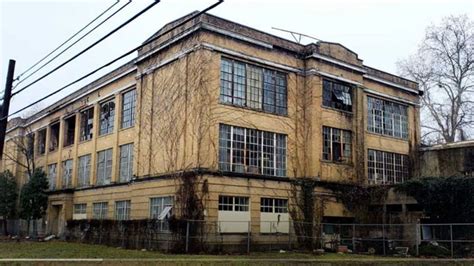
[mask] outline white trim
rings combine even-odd
[[[202,42],[202,46],[205,48],[223,53],[234,56],[242,58],[247,60],[256,62],[265,65],[291,72],[302,73],[301,69],[288,66],[270,61],[252,56],[239,52],[211,44],[210,43]]]
[[[394,87],[407,91],[418,94],[419,92],[419,91],[403,86],[400,85],[395,83],[378,78],[367,74],[364,74],[363,77],[367,79],[368,79]]]
[[[305,58],[315,58],[341,66],[347,68],[363,73],[367,73],[367,71],[362,68],[354,66],[332,58],[318,54],[314,53],[309,56]]]
[[[231,37],[237,39],[265,47],[266,48],[273,49],[273,45],[268,43],[264,42],[236,33],[221,29],[215,27],[207,24],[202,24],[202,28],[207,30]]]
[[[395,96],[388,95],[384,93],[379,92],[366,88],[364,88],[363,91],[369,94],[370,94],[382,97],[399,102],[411,105],[418,107],[422,106],[418,103],[400,98]]]
[[[341,81],[355,85],[359,86],[363,86],[363,84],[358,82],[354,81],[344,78],[334,75],[321,71],[315,69],[311,69],[307,72],[310,74],[317,74],[323,76]]]

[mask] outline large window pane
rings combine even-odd
[[[374,150],[368,149],[368,179],[370,184],[388,184],[401,183],[409,179],[409,159],[407,155]]]
[[[128,144],[120,146],[120,169],[119,178],[120,182],[127,182],[132,179],[133,165],[133,144]]]
[[[113,132],[114,125],[115,111],[115,104],[113,100],[100,104],[100,126],[99,135],[101,135],[108,134]]]
[[[368,131],[385,135],[400,138],[407,139],[408,135],[408,130],[407,107],[403,105],[396,103],[372,97],[367,97],[367,117],[368,121],[367,126]]]
[[[135,122],[136,97],[136,91],[134,88],[133,90],[126,92],[122,95],[122,115],[121,128],[126,128],[134,126]]]

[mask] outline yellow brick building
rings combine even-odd
[[[207,184],[203,202],[205,219],[211,221],[252,221],[252,231],[268,230],[257,222],[275,219],[289,219],[288,210],[291,206],[291,181],[305,176],[323,182],[348,182],[360,184],[400,183],[410,176],[410,168],[420,139],[419,118],[419,91],[416,83],[364,65],[358,55],[340,44],[321,41],[307,45],[298,44],[209,14],[204,14],[163,36],[155,38],[187,17],[181,18],[166,25],[151,38],[156,40],[140,49],[135,59],[28,118],[10,120],[5,149],[5,157],[0,167],[12,171],[21,183],[25,183],[25,169],[10,159],[22,157],[12,141],[19,136],[29,136],[33,143],[35,164],[47,173],[51,187],[47,217],[48,231],[61,234],[65,221],[72,219],[135,219],[154,218],[178,212],[176,192],[180,184],[179,173],[199,170],[201,184]],[[351,216],[340,203],[330,202],[324,210],[323,217],[338,217]],[[239,233],[248,229],[234,225],[220,230]],[[321,186],[314,193],[327,193]]]

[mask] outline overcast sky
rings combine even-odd
[[[396,62],[414,53],[424,34],[426,27],[434,23],[439,23],[444,16],[452,15],[467,14],[470,18],[474,18],[474,0],[325,0],[304,1],[300,0],[227,0],[209,13],[286,38],[291,39],[291,35],[274,30],[271,27],[282,28],[303,33],[326,41],[339,42],[357,53],[366,65],[396,74]],[[17,63],[15,72],[16,76],[24,71],[93,19],[117,0],[82,0],[42,1],[0,0],[1,18],[1,77],[0,92],[4,87],[8,59],[15,59]],[[15,111],[98,67],[141,43],[166,23],[195,10],[203,9],[215,1],[205,0],[163,0],[159,4],[139,18],[73,62],[13,98],[10,112]],[[151,0],[135,0],[110,20],[34,76],[24,81],[17,89],[22,87],[61,63],[93,42],[152,2]],[[114,68],[112,67],[86,80],[43,102],[39,107],[45,107]],[[116,10],[128,0],[122,0],[111,10]],[[120,65],[133,58],[133,56],[114,65]],[[303,43],[312,42],[304,38]]]

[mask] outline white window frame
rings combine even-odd
[[[408,133],[409,129],[408,120],[408,106],[404,104],[375,97],[367,96],[367,130],[370,132],[380,134],[391,137],[395,138],[404,139],[408,139]],[[380,105],[380,109],[375,108],[375,105]],[[378,125],[378,119],[380,119],[380,125]],[[392,106],[389,108],[385,108],[385,106]],[[398,109],[399,113],[395,112],[396,109]],[[389,109],[392,112],[388,112]],[[390,128],[387,127],[388,124]]]
[[[369,184],[395,184],[402,183],[408,180],[410,172],[409,157],[408,155],[401,154],[369,149],[368,152],[367,164],[368,168],[368,180]],[[390,169],[387,168],[387,158],[392,156],[392,163],[390,164],[392,168]],[[399,163],[397,163],[397,159],[399,157]],[[388,178],[392,175],[393,173],[393,178]],[[375,160],[371,160],[372,157]]]

